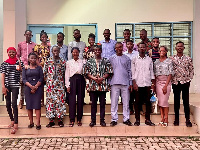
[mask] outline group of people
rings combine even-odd
[[[156,125],[150,120],[151,106],[150,98],[152,89],[157,95],[161,116],[160,126],[168,127],[168,117],[169,105],[168,101],[172,84],[174,95],[175,126],[179,125],[180,93],[182,93],[186,122],[186,127],[192,127],[190,120],[189,95],[189,86],[194,74],[194,70],[191,58],[183,54],[184,48],[184,43],[180,41],[176,43],[175,48],[178,54],[167,58],[168,49],[164,46],[160,46],[159,38],[153,38],[151,42],[147,37],[147,32],[144,28],[140,32],[141,43],[136,44],[130,39],[131,33],[129,29],[124,29],[124,41],[120,42],[110,39],[111,34],[109,29],[105,29],[103,33],[105,39],[95,44],[95,35],[91,33],[88,37],[89,46],[87,48],[85,43],[80,41],[81,35],[79,30],[75,28],[73,35],[75,40],[70,42],[68,46],[63,44],[64,38],[64,34],[60,32],[57,35],[57,44],[52,46],[48,42],[48,36],[46,32],[41,31],[40,38],[41,44],[38,45],[31,41],[32,36],[32,31],[26,30],[24,36],[26,37],[26,41],[19,43],[17,50],[13,47],[8,47],[7,52],[9,58],[1,64],[0,69],[2,76],[2,92],[5,96],[7,110],[12,123],[7,127],[12,128],[11,133],[15,134],[18,128],[18,113],[17,100],[20,86],[21,91],[19,109],[23,107],[25,96],[26,106],[30,122],[28,128],[34,127],[33,116],[33,109],[35,109],[36,117],[36,129],[40,131],[41,127],[40,122],[41,108],[44,104],[44,85],[46,85],[46,117],[50,120],[46,127],[51,127],[55,125],[55,119],[57,118],[59,127],[64,127],[63,119],[66,112],[66,97],[68,97],[70,125],[68,126],[73,127],[75,122],[75,118],[77,115],[77,125],[82,126],[83,107],[86,89],[89,94],[91,103],[91,121],[89,125],[91,127],[96,126],[96,120],[97,104],[98,98],[100,103],[100,125],[105,128],[105,115],[106,93],[110,91],[111,101],[111,121],[110,126],[117,126],[118,116],[118,101],[120,96],[123,104],[123,123],[129,126],[133,125],[130,120],[130,114],[134,113],[133,105],[135,109],[135,126],[140,126],[140,114],[142,110],[142,105],[146,103],[145,124],[151,126]]]

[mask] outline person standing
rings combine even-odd
[[[109,29],[105,29],[103,33],[105,39],[101,41],[98,42],[102,44],[102,57],[107,58],[109,59],[111,56],[115,54],[115,47],[116,41],[111,39],[110,40],[110,36],[111,34]]]
[[[79,59],[80,54],[79,56],[80,51],[78,47],[73,47],[71,51],[72,53],[73,59],[70,60],[66,62],[65,81],[65,85],[69,94],[69,114],[70,122],[69,126],[72,127],[74,126],[75,119],[76,113],[76,96],[77,98],[77,122],[78,126],[82,126],[82,122],[81,122],[83,114],[83,108],[85,93],[85,79],[83,75],[82,74],[83,69],[84,61],[83,59]]]
[[[145,43],[146,45],[146,53],[148,53],[151,48],[152,50],[152,45],[151,41],[147,38],[147,31],[144,29],[143,28],[140,32],[140,36],[141,42],[139,42],[137,45],[139,48],[140,43],[143,42],[141,43]]]
[[[152,49],[150,49],[148,53],[149,57],[151,57],[153,62],[154,62],[158,59],[160,58],[159,47],[160,41],[159,43],[159,38],[155,37],[152,39]]]
[[[123,46],[121,42],[117,42],[115,46],[116,52],[116,54],[109,58],[109,60],[113,68],[113,75],[111,79],[110,86],[111,84],[111,112],[112,122],[111,120],[110,126],[114,126],[117,125],[118,117],[117,110],[118,112],[118,102],[120,94],[121,92],[121,96],[123,103],[123,123],[129,126],[132,126],[132,124],[129,119],[130,117],[129,105],[130,95],[130,91],[132,91],[132,86],[131,67],[131,61],[129,57],[123,54]]]
[[[156,95],[158,99],[158,105],[160,109],[161,116],[161,120],[159,124],[160,125],[164,127],[167,127],[168,125],[168,120],[169,104],[168,102],[171,90],[171,80],[173,72],[173,68],[172,61],[171,59],[167,58],[167,54],[168,50],[167,47],[163,46],[162,45],[159,49],[160,58],[155,61],[154,64],[154,72],[156,79]]]
[[[124,39],[123,43],[122,41],[123,47],[123,52],[126,52],[128,50],[127,45],[127,41],[130,41],[130,38],[131,34],[129,29],[125,29],[123,33]],[[133,42],[133,46],[132,50],[134,51],[138,51],[138,49],[137,44],[134,44]]]
[[[148,56],[145,55],[146,49],[146,44],[142,42],[139,45],[139,54],[138,56],[133,58],[132,60],[131,67],[133,82],[133,87],[135,91],[136,96],[135,105],[135,115],[136,121],[134,124],[135,126],[139,126],[140,124],[140,110],[142,103],[142,101],[143,99],[146,104],[145,123],[145,124],[150,126],[154,126],[155,124],[151,122],[150,117],[151,108],[150,95],[150,89],[153,88],[154,90],[154,78],[155,80],[153,69],[153,64],[152,59]]]
[[[46,80],[46,84],[47,88],[46,93],[46,117],[49,118],[49,124],[46,125],[46,127],[51,127],[55,125],[55,123],[54,121],[56,117],[58,120],[58,124],[61,128],[62,127],[64,126],[63,121],[64,116],[66,112],[65,99],[65,88],[64,84],[65,66],[65,61],[61,58],[59,57],[60,47],[56,46],[55,45],[52,49],[53,57],[49,57],[45,64],[44,69],[44,76]]]
[[[15,134],[18,129],[18,115],[17,100],[19,92],[20,82],[20,73],[22,66],[23,68],[23,63],[19,61],[16,57],[16,49],[13,47],[9,47],[7,50],[8,56],[9,58],[1,64],[0,69],[2,84],[2,92],[5,96],[6,100],[6,105],[7,111],[9,115],[11,122],[11,124],[7,127],[12,128],[11,133],[11,134]],[[11,94],[12,92],[12,96],[11,98]],[[12,104],[12,109],[11,107]]]
[[[91,122],[88,126],[92,127],[97,124],[96,123],[96,122],[97,102],[99,97],[100,105],[100,125],[104,127],[106,126],[105,119],[105,112],[106,92],[110,91],[110,86],[107,79],[113,72],[112,66],[111,65],[108,59],[104,58],[101,57],[102,49],[101,45],[98,44],[94,45],[94,49],[95,57],[88,60],[84,66],[83,72],[87,80],[88,78],[89,82],[87,89],[90,95],[90,101],[92,101],[91,106]]]
[[[41,113],[41,106],[42,90],[43,79],[44,77],[42,67],[37,65],[36,60],[37,62],[37,55],[33,52],[28,55],[28,59],[29,65],[28,69],[24,68],[23,67],[22,75],[23,81],[25,85],[25,91],[26,109],[28,110],[28,114],[30,122],[30,123],[28,126],[28,128],[30,128],[34,127],[33,118],[33,109],[35,109],[37,123],[36,124],[36,129],[39,130],[41,129],[40,121]]]
[[[190,83],[193,78],[194,74],[194,69],[193,65],[192,60],[191,58],[183,54],[184,48],[185,50],[184,43],[181,41],[180,41],[176,43],[176,47],[175,48],[178,54],[171,57],[173,64],[174,75],[172,78],[172,87],[174,95],[174,105],[175,117],[174,126],[178,126],[179,124],[179,118],[180,100],[180,94],[182,91],[182,96],[184,108],[185,115],[186,121],[186,126],[188,127],[192,127],[192,123],[190,121],[190,116],[189,97],[189,91]]]
[[[80,41],[81,37],[81,35],[80,30],[76,29],[73,31],[73,34],[75,41],[70,42],[68,46],[68,60],[69,60],[73,59],[71,51],[73,47],[78,47],[80,51],[79,55],[79,59],[83,59],[83,53],[86,46],[86,43],[82,41]]]
[[[22,42],[21,41],[18,45],[17,51],[17,55],[16,56],[18,60],[20,59],[24,64],[26,69],[26,66],[28,66],[28,56],[32,51],[33,53],[34,46],[35,48],[36,43],[32,42],[31,39],[33,35],[32,36],[32,31],[30,30],[26,30],[24,35],[26,40]],[[22,81],[22,71],[20,74],[20,82],[21,86],[20,95],[19,108],[21,109],[23,108],[24,100],[24,85]]]
[[[94,50],[95,36],[93,33],[90,33],[88,37],[88,42],[90,45],[89,46],[85,48],[83,55],[83,58],[87,60],[88,60],[92,57],[95,57]]]

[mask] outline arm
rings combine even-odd
[[[17,56],[18,61],[20,59],[21,55],[21,49],[20,44],[18,44],[17,53],[16,58]]]
[[[65,75],[65,85],[67,89],[67,92],[70,93],[70,80],[69,82],[70,75],[70,71],[69,62],[70,61],[66,62],[66,66]]]
[[[172,75],[173,74],[170,74],[167,79],[166,83],[162,90],[163,90],[163,91],[164,96],[167,92],[167,87],[170,81],[171,81]]]
[[[68,60],[71,60],[72,59],[72,55],[71,50],[72,50],[71,43],[69,43],[68,48]]]
[[[44,78],[44,76],[41,66],[39,70],[40,74],[40,77],[36,85],[34,86],[38,88],[40,86],[41,86],[42,83]]]
[[[194,73],[194,69],[192,59],[190,57],[189,64],[189,69],[188,67],[189,71],[189,75],[191,80],[193,79]]]
[[[136,83],[136,69],[135,62],[136,58],[133,58],[131,62],[131,66],[132,78],[133,82],[132,80],[133,89],[137,91],[138,91],[138,85]]]
[[[6,97],[7,93],[8,92],[10,91],[5,87],[5,75],[6,74],[2,73],[2,81],[1,79],[2,83],[2,92]]]

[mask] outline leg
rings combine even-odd
[[[175,119],[176,122],[179,122],[179,116],[180,102],[180,91],[181,93],[180,83],[177,84],[179,85],[172,84],[173,91],[174,95],[174,105]]]
[[[123,104],[123,120],[125,123],[128,119],[129,121],[130,115],[129,107],[130,93],[128,87],[129,86],[121,86],[121,94],[122,92],[121,96],[122,94]]]
[[[37,109],[39,110],[35,110],[37,123],[36,122],[37,126],[40,126],[40,121],[41,113],[41,109]]]
[[[22,72],[20,72],[20,85],[21,83],[20,90],[20,97],[19,108],[22,109],[23,108],[24,100],[24,85],[22,79]]]
[[[92,102],[91,105],[91,122],[96,123],[96,118],[97,106],[98,96],[97,92],[92,91],[91,93],[90,91],[90,101]]]
[[[106,96],[106,92],[99,92],[99,96],[100,106],[100,122],[103,122],[105,117],[105,108]]]
[[[136,121],[139,121],[140,123],[140,103],[141,105],[139,97],[139,93],[141,89],[142,88],[138,88],[138,91],[135,91],[135,105],[134,103],[135,111],[135,117]]]
[[[29,121],[30,119],[30,125],[33,124],[33,110],[31,109],[26,111],[28,111]]]
[[[145,92],[143,94],[145,93],[145,97],[146,109],[145,118],[146,120],[150,120],[151,107],[150,96],[150,87],[145,87],[144,90],[145,88]]]
[[[164,112],[163,107],[159,106],[161,115],[161,122],[164,122]]]
[[[41,102],[41,107],[45,106],[44,105],[44,85],[42,85],[42,90],[43,92]]]
[[[190,82],[188,82],[186,83],[181,85],[182,89],[181,87],[182,91],[182,96],[184,108],[185,115],[186,121],[190,120],[190,114],[189,99],[189,92]]]
[[[19,92],[19,88],[17,87],[13,88],[12,89],[12,105],[14,116],[14,120],[15,124],[18,124],[18,112],[17,101]]]
[[[74,90],[77,90],[73,88],[73,85],[70,89],[69,100],[69,114],[70,122],[75,122],[76,110],[76,91]]]
[[[10,123],[9,127],[13,127],[14,125],[14,119],[11,107],[11,89],[10,88],[6,88],[10,91],[6,93],[8,94],[5,96],[6,100],[6,105],[7,111],[9,115],[11,121],[11,125]]]
[[[164,111],[164,122],[167,123],[168,123],[168,117],[169,107],[163,107]]]
[[[129,107],[130,113],[133,113],[133,109],[134,95],[134,91],[130,92],[130,94]]]
[[[113,121],[117,122],[118,118],[118,113],[117,115],[118,107],[118,102],[120,93],[120,89],[118,85],[112,85],[111,88],[111,113],[112,121]]]

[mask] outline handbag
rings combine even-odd
[[[152,95],[150,99],[151,105],[151,113],[156,113],[157,115],[157,108],[158,100],[154,93],[152,91]]]

